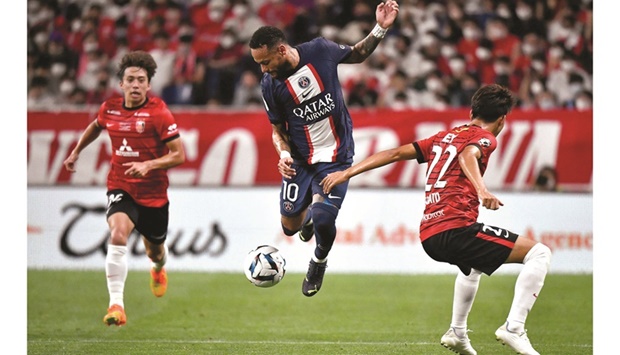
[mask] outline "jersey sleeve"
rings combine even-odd
[[[487,131],[483,131],[480,135],[478,135],[466,145],[472,145],[477,146],[481,153],[483,158],[488,158],[491,154],[497,147],[497,141],[494,135]]]
[[[413,143],[414,147],[417,152],[417,162],[421,164],[428,162],[432,148],[433,142],[433,138],[436,136],[431,137],[419,140]]]
[[[352,52],[352,47],[348,45],[339,44],[327,39],[322,37],[319,37],[315,39],[324,49],[324,53],[333,61],[337,63],[341,63],[347,58],[349,57]]]
[[[173,115],[168,108],[164,106],[161,110],[157,124],[156,123],[157,130],[163,142],[167,142],[172,140],[180,136],[179,130]]]
[[[106,129],[105,121],[103,113],[105,112],[105,102],[102,104],[101,104],[97,114],[95,118],[95,120],[98,126],[103,129]]]
[[[261,80],[261,88],[265,109],[268,116],[269,121],[273,124],[284,124],[285,120],[285,117],[280,110],[274,99],[273,91],[273,87],[271,77],[266,72]]]

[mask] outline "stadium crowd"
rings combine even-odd
[[[235,108],[262,107],[259,66],[252,61],[247,43],[254,30],[265,23],[284,29],[292,45],[320,36],[344,44],[354,44],[370,32],[375,24],[374,11],[377,1],[359,0],[27,0],[28,110],[43,110],[66,105],[98,105],[104,100],[120,93],[115,64],[129,50],[144,50],[150,52],[158,64],[157,75],[153,78],[151,94],[162,97],[169,105],[190,105],[194,107]],[[397,22],[371,57],[358,66],[341,66],[339,73],[348,107],[385,107],[393,109],[444,109],[452,107],[467,107],[473,94],[481,84],[498,83],[509,87],[518,97],[518,107],[525,109],[537,108],[543,110],[559,108],[587,110],[592,108],[593,38],[593,0],[402,0]]]

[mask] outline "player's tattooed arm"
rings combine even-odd
[[[370,56],[380,43],[381,39],[382,38],[378,38],[371,34],[369,35],[354,45],[351,55],[343,63],[360,63]]]
[[[376,17],[377,23],[368,36],[353,46],[351,55],[343,63],[361,63],[376,49],[380,42],[385,36],[387,31],[394,23],[399,11],[399,6],[397,2],[393,0],[387,0],[378,4],[376,10]]]

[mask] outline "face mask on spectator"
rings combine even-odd
[[[35,35],[34,40],[35,44],[39,46],[44,46],[48,39],[48,37],[47,33],[43,32],[40,32]]]
[[[575,67],[575,63],[571,60],[562,60],[560,64],[561,69],[567,72],[568,72],[572,71]]]
[[[487,31],[488,38],[491,40],[496,40],[505,37],[505,34],[503,29],[499,27],[495,26],[490,26]]]
[[[435,37],[431,35],[424,35],[420,38],[420,42],[422,46],[426,47],[434,45],[436,41]]]
[[[531,64],[532,68],[541,73],[544,72],[545,68],[545,63],[541,61],[537,60],[536,61],[532,61]]]
[[[562,57],[563,52],[562,48],[560,48],[556,46],[557,47],[553,47],[549,50],[549,54],[551,58],[556,59],[560,58],[561,55]]]
[[[575,96],[580,92],[583,90],[583,85],[578,83],[574,83],[576,84],[570,84],[569,86],[569,90],[573,96]]]
[[[456,50],[453,46],[449,45],[445,45],[441,47],[441,55],[445,58],[450,58],[454,56],[457,52]]]
[[[539,107],[544,110],[546,110],[554,108],[555,104],[554,104],[553,100],[549,99],[541,99],[539,103]]]
[[[462,72],[465,68],[465,63],[463,60],[459,59],[453,59],[449,61],[449,66],[451,70],[453,73],[457,73]]]
[[[525,55],[530,56],[535,52],[535,48],[532,44],[528,43],[524,43],[522,46],[522,50]]]
[[[80,30],[81,26],[81,21],[78,19],[77,19],[73,21],[72,20],[71,27],[72,32],[78,32]]]
[[[226,49],[230,48],[234,45],[235,41],[235,39],[233,36],[229,35],[224,35],[221,39],[221,46]]]
[[[482,47],[478,47],[480,48],[477,48],[475,53],[477,57],[481,60],[488,60],[491,56],[491,52],[489,49]]]
[[[463,35],[465,39],[470,40],[474,40],[479,38],[479,33],[477,29],[470,27],[465,27],[463,30]]]
[[[51,69],[50,67],[50,72],[52,76],[59,77],[63,75],[66,71],[66,65],[63,63],[57,63],[59,62],[52,64]]]
[[[575,106],[577,110],[586,110],[591,108],[591,104],[590,100],[582,98],[580,98],[575,101]]]
[[[537,81],[533,81],[530,86],[530,91],[533,93],[531,94],[537,95],[542,92],[544,88],[541,82]]]
[[[142,20],[147,20],[149,14],[149,10],[148,10],[145,8],[141,8],[137,11],[136,16],[136,18]]]
[[[436,64],[432,61],[428,60],[424,60],[420,65],[420,70],[423,76],[430,72],[436,69]]]
[[[75,83],[71,80],[64,80],[60,83],[59,88],[61,94],[66,96],[72,93],[75,87]]]
[[[99,70],[100,66],[100,64],[99,63],[95,61],[90,61],[86,66],[86,71],[91,72],[96,72]]]
[[[441,91],[439,90],[443,89],[443,85],[440,79],[436,78],[428,78],[426,82],[426,86],[429,91],[436,92]]]
[[[248,13],[248,9],[247,6],[241,4],[237,4],[232,8],[232,12],[235,17],[243,17]]]
[[[209,10],[209,19],[214,22],[220,22],[223,17],[224,13],[222,10],[218,9],[211,9],[213,10]]]
[[[504,64],[500,63],[495,63],[493,66],[495,73],[499,75],[503,75],[508,74],[509,70]]]
[[[516,14],[519,19],[523,21],[529,20],[532,16],[532,11],[530,7],[526,6],[518,6],[516,9]]]
[[[98,48],[98,44],[95,42],[88,42],[83,45],[83,49],[85,53],[96,51]]]
[[[512,15],[509,8],[505,6],[498,6],[496,11],[498,16],[505,19],[510,19]]]

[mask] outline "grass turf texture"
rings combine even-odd
[[[58,271],[28,270],[27,354],[34,354],[277,354],[453,354],[438,343],[450,324],[454,275],[366,275],[326,274],[321,292],[309,299],[301,294],[302,274],[286,274],[281,283],[271,288],[261,289],[250,284],[241,273],[198,273],[169,271],[169,291],[163,298],[156,298],[149,292],[149,271],[130,271],[125,288],[125,307],[127,314],[127,325],[120,327],[107,327],[101,322],[109,303],[104,271]],[[540,354],[593,354],[593,275],[552,275],[547,276],[546,283],[528,319],[528,336]],[[516,275],[495,275],[491,277],[483,276],[469,320],[470,340],[479,354],[514,354],[511,350],[495,340],[494,332],[504,321],[511,303]]]

